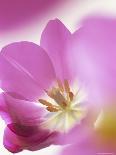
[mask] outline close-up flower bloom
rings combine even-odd
[[[73,59],[72,50],[72,41],[74,41],[73,35],[69,31],[58,19],[49,21],[41,36],[40,46],[33,43],[24,41],[12,43],[8,45],[3,48],[0,54],[0,87],[2,88],[3,92],[0,97],[0,113],[1,117],[5,120],[7,126],[4,132],[3,144],[9,151],[14,153],[19,152],[25,149],[33,151],[46,147],[52,144],[59,144],[60,140],[59,139],[69,132],[76,125],[81,126],[81,122],[85,119],[88,114],[89,108],[91,104],[87,101],[87,95],[84,83],[79,81],[77,71],[76,73],[78,62],[75,58],[74,61],[74,66],[70,65],[71,60]]]
[[[96,120],[94,120],[93,125],[86,122],[85,129],[79,132],[78,133],[77,127],[73,130],[67,136],[67,140],[72,141],[73,145],[66,147],[61,154],[64,155],[70,155],[74,154],[83,155],[96,155],[107,154],[116,155],[116,85],[115,81],[116,77],[116,64],[115,66],[116,60],[116,19],[103,17],[95,17],[93,18],[89,18],[82,23],[83,26],[74,34],[75,38],[72,43],[73,48],[72,53],[73,57],[72,62],[70,60],[70,66],[74,61],[74,57],[78,61],[78,65],[77,69],[79,77],[79,79],[83,80],[88,84],[87,91],[89,95],[88,99],[96,104],[101,107],[101,111],[98,116]],[[78,47],[76,45],[78,41]],[[79,133],[79,139],[77,138]]]
[[[115,82],[116,76],[116,0],[28,0],[0,0],[0,138],[0,149],[3,155],[19,153],[21,155],[27,154],[52,155],[116,155],[116,86]]]
[[[116,154],[116,127],[115,123],[116,117],[116,95],[115,74],[116,70],[115,66],[116,48],[115,44],[116,36],[115,38],[116,30],[116,20],[112,18],[98,17],[94,17],[92,18],[88,18],[82,23],[80,28],[76,32],[72,33],[65,27],[61,21],[57,19],[49,21],[42,33],[40,41],[40,46],[31,42],[24,41],[12,43],[6,46],[1,50],[0,57],[0,86],[3,91],[0,95],[0,114],[6,124],[6,127],[4,132],[3,143],[6,149],[13,153],[16,153],[25,150],[36,151],[54,144],[69,144],[61,153],[63,155],[67,155],[76,154],[81,155],[112,154]]]

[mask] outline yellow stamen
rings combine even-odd
[[[58,86],[61,92],[64,92],[63,84],[62,84],[61,80],[57,79]]]
[[[71,92],[69,92],[69,97],[71,102],[73,100],[74,94]]]
[[[65,132],[75,125],[76,122],[82,120],[80,119],[84,117],[84,114],[83,116],[84,111],[79,109],[80,105],[79,106],[77,101],[76,103],[75,100],[79,94],[80,93],[73,93],[70,87],[68,80],[64,80],[62,83],[62,81],[58,79],[55,86],[51,87],[51,89],[47,90],[43,90],[46,92],[47,96],[47,100],[41,99],[39,99],[39,102],[43,105],[44,105],[47,111],[52,112],[52,114],[47,113],[46,117],[49,119],[45,120],[44,125],[42,122],[41,126],[43,127],[47,127],[52,130],[56,129],[54,130],[60,131],[58,130]]]
[[[66,102],[65,98],[62,94],[58,88],[54,88],[54,86],[51,91],[47,92],[48,96],[52,98],[57,104],[62,106],[62,104],[60,103]]]
[[[60,109],[58,107],[54,106],[48,106],[46,109],[50,112],[58,112]]]
[[[68,80],[64,80],[64,84],[65,90],[68,94],[70,92],[70,88],[69,85]]]
[[[73,95],[74,96],[72,92],[70,92],[70,89],[69,84],[67,80],[64,80],[64,87],[63,85],[61,81],[62,80],[57,80],[58,88],[54,87],[51,87],[53,88],[49,91],[45,90],[45,91],[49,97],[53,99],[60,107],[64,109],[65,108],[69,105],[69,101],[70,103],[73,99]],[[58,107],[56,107],[51,103],[43,99],[39,99],[39,102],[44,105],[47,106],[47,110],[53,112],[51,111],[55,111],[59,110]],[[65,98],[64,91],[66,92],[66,96]]]
[[[49,91],[47,91],[47,95],[53,99],[55,99],[56,96],[59,91],[59,89],[54,87]]]
[[[44,105],[47,106],[53,106],[51,103],[43,99],[39,99],[39,102]]]
[[[67,103],[66,102],[62,102],[61,104],[63,107],[64,109],[67,105]]]

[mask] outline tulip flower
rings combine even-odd
[[[112,19],[104,17],[95,17],[93,18],[89,18],[82,23],[82,27],[74,33],[74,39],[72,45],[70,45],[74,47],[72,51],[73,58],[70,62],[74,65],[74,57],[78,62],[78,69],[77,69],[80,79],[85,81],[85,83],[88,83],[87,91],[90,93],[88,99],[95,103],[96,105],[101,107],[101,111],[94,121],[90,123],[84,123],[86,128],[78,132],[78,127],[71,131],[69,135],[67,135],[67,139],[75,143],[66,148],[64,150],[61,154],[64,155],[73,155],[71,154],[80,155],[116,155],[116,85],[115,81],[116,77],[116,19]],[[78,46],[76,45],[78,41]],[[77,137],[79,133],[79,138]],[[77,55],[78,52],[78,57]]]
[[[74,67],[70,66],[70,59],[72,59],[72,52],[69,48],[69,44],[72,44],[73,36],[65,26],[57,19],[49,22],[43,32],[41,37],[40,46],[33,43],[24,41],[20,42],[12,43],[3,48],[0,54],[0,87],[2,88],[3,92],[0,97],[0,113],[2,117],[5,121],[7,126],[4,133],[4,137],[3,141],[4,145],[9,151],[14,153],[22,151],[23,149],[27,149],[32,151],[41,149],[50,145],[51,144],[58,144],[57,139],[71,130],[75,125],[80,124],[87,114],[90,105],[87,100],[87,95],[84,83],[80,82],[77,75],[74,71],[76,70],[78,62],[74,60]]]

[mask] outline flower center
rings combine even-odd
[[[45,91],[48,97],[48,99],[39,99],[39,102],[46,107],[46,108],[49,113],[46,117],[47,117],[47,121],[46,121],[41,125],[44,127],[46,127],[50,129],[66,132],[68,130],[72,127],[82,119],[85,113],[85,108],[80,104],[85,97],[81,94],[78,88],[77,92],[73,92],[70,87],[68,80],[64,80],[62,83],[61,80],[57,80],[57,85],[56,87],[52,87],[52,89],[48,91],[46,89]]]

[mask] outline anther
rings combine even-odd
[[[71,92],[69,92],[69,97],[71,102],[73,100],[74,94]]]
[[[51,106],[53,105],[49,102],[43,99],[39,99],[39,102],[44,105],[47,106]]]
[[[58,86],[61,92],[64,92],[63,84],[62,84],[61,80],[57,79]]]
[[[47,91],[49,90],[44,90],[50,98],[54,100],[57,105],[57,106],[43,99],[39,99],[39,102],[44,105],[45,105],[47,110],[51,112],[56,112],[60,110],[65,109],[68,107],[71,102],[72,100],[73,102],[74,94],[71,92],[68,80],[64,80],[64,83],[62,83],[62,81],[58,79],[57,80],[57,87],[52,87],[51,90]]]
[[[69,85],[68,80],[64,80],[64,84],[65,90],[67,93],[70,92],[70,88]]]
[[[57,112],[61,109],[54,107],[56,106],[48,106],[46,109],[50,112]]]
[[[61,104],[64,108],[65,106],[66,108],[67,104],[66,102],[62,102]]]

